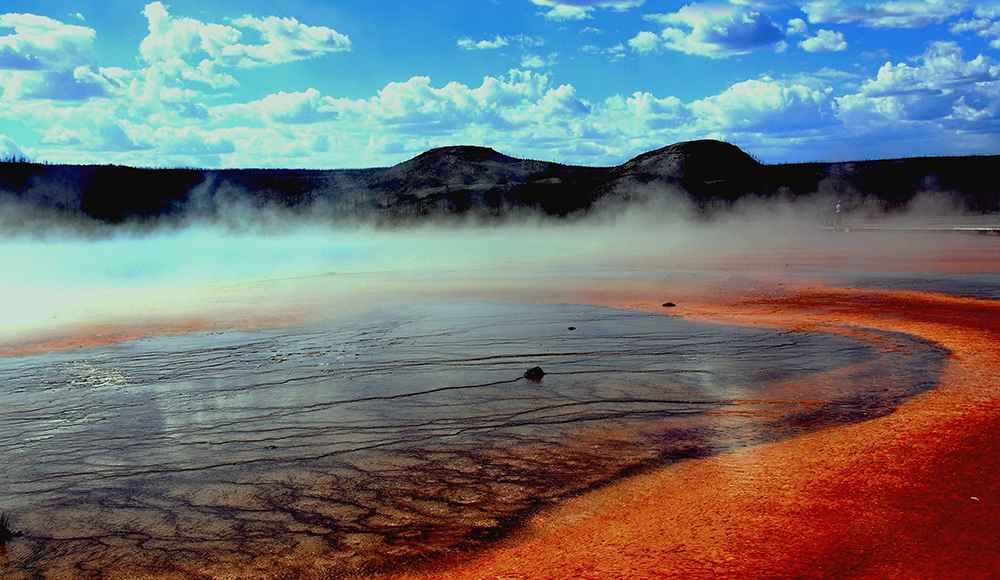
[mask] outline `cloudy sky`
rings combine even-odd
[[[5,0],[0,7],[0,154],[54,163],[109,163],[145,166],[342,168],[392,165],[438,145],[485,145],[511,155],[585,165],[615,165],[646,151],[684,140],[714,138],[735,143],[764,162],[829,161],[902,156],[1000,154],[1000,4],[967,0],[749,0],[686,3],[661,0],[169,0],[146,3],[124,0]]]

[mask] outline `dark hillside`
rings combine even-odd
[[[204,171],[187,169],[139,169],[122,166],[49,165],[29,163],[0,163],[0,191],[17,196],[35,205],[63,212],[81,212],[93,218],[112,223],[117,223],[132,217],[145,217],[169,213],[185,202],[190,189],[204,179]]]
[[[763,182],[762,166],[750,156],[734,145],[712,140],[700,140],[671,145],[639,156],[617,167],[612,170],[613,179],[606,188],[610,191],[630,186],[662,183],[678,187],[689,194],[702,206],[711,201],[733,201],[749,193],[762,193],[767,184]]]
[[[517,208],[539,209],[548,214],[565,215],[589,206],[588,193],[594,189],[594,181],[604,178],[605,170],[570,166],[547,162],[515,159],[484,147],[448,147],[429,151],[413,159],[377,172],[369,188],[374,192],[381,192],[384,197],[383,210],[422,213],[463,213],[474,210],[497,214]]]
[[[1000,156],[970,156],[966,157],[932,157],[838,163],[820,163],[770,166],[765,168],[771,183],[783,183],[796,193],[818,191],[848,198],[875,197],[889,210],[902,209],[916,194],[929,192],[946,194],[973,212],[984,213],[1000,211]]]
[[[708,140],[674,144],[637,157],[615,168],[585,167],[513,158],[484,147],[448,147],[431,150],[392,167],[349,170],[232,169],[220,170],[174,169],[141,169],[118,166],[45,165],[15,161],[0,162],[0,197],[15,198],[51,212],[81,215],[112,224],[131,219],[190,213],[200,216],[211,215],[233,201],[256,207],[288,207],[335,217],[397,220],[415,216],[468,214],[490,217],[529,212],[560,216],[589,211],[597,204],[606,207],[630,203],[666,192],[687,194],[701,208],[730,203],[748,195],[786,198],[816,193],[849,202],[873,204],[888,210],[902,208],[917,195],[926,191],[944,195],[976,212],[1000,212],[1000,157],[938,157],[833,163],[762,165],[734,145]]]

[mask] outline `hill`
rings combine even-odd
[[[763,165],[732,144],[703,140],[675,144],[640,155],[616,167],[587,167],[513,158],[484,147],[459,146],[434,149],[392,167],[348,170],[244,169],[142,169],[120,166],[50,165],[14,161],[0,162],[0,196],[35,211],[80,216],[111,223],[140,218],[191,214],[210,215],[231,204],[249,208],[282,207],[349,218],[396,219],[419,216],[472,214],[490,217],[529,212],[562,217],[666,194],[688,195],[702,209],[730,203],[746,196],[790,198],[814,193],[857,203],[874,203],[886,210],[904,207],[917,194],[928,191],[942,193],[975,212],[1000,212],[1000,156],[964,157],[934,157],[831,163]]]

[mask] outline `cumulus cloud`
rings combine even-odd
[[[839,117],[856,127],[884,124],[928,123],[938,127],[961,127],[962,131],[981,132],[997,130],[997,113],[1000,109],[1000,66],[993,59],[980,55],[969,61],[964,60],[962,49],[955,42],[937,42],[930,46],[917,65],[887,63],[880,68],[876,77],[865,82],[857,93],[846,95],[838,99]]]
[[[286,93],[282,91],[276,94],[272,94],[257,102],[255,108],[266,118],[272,122],[282,124],[308,124],[334,120],[338,117],[335,102],[331,97],[322,97],[319,91],[313,87],[304,92]]]
[[[533,54],[527,54],[522,57],[521,64],[521,68],[531,69],[535,69],[553,66],[557,64],[556,59],[558,55],[557,53],[553,53],[545,57]]]
[[[13,33],[0,37],[0,70],[44,71],[62,71],[71,70],[79,66],[93,65],[94,61],[93,50],[94,30],[82,26],[68,25],[46,17],[29,14],[2,14],[0,18],[0,31],[13,29]]]
[[[549,8],[545,16],[549,19],[559,21],[591,19],[591,13],[597,8],[609,9],[622,12],[643,5],[646,0],[531,0],[534,4]]]
[[[775,78],[749,75],[704,98],[683,100],[671,95],[641,92],[588,101],[572,84],[556,82],[554,76],[533,71],[550,65],[558,55],[542,48],[544,40],[516,35],[457,40],[457,49],[486,50],[510,46],[510,61],[520,68],[469,85],[421,75],[388,83],[364,97],[345,98],[313,88],[274,92],[248,102],[228,93],[244,70],[350,49],[349,41],[327,28],[306,26],[291,19],[244,17],[217,24],[172,15],[157,1],[145,9],[151,31],[140,47],[137,69],[98,68],[92,51],[94,31],[38,17],[6,15],[0,21],[0,58],[1,119],[17,119],[41,136],[29,153],[49,161],[110,162],[145,165],[321,167],[390,165],[433,147],[458,143],[483,144],[522,156],[607,166],[668,143],[705,137],[729,140],[773,160],[788,161],[807,150],[811,161],[826,143],[857,156],[878,157],[918,135],[947,154],[1000,148],[1000,65],[988,56],[966,59],[957,43],[937,42],[915,60],[883,65],[874,76],[828,69]],[[583,47],[619,59],[630,49],[635,54],[671,50],[718,58],[764,49],[780,50],[793,36],[803,50],[843,50],[848,45],[843,35],[792,17],[783,28],[750,4],[692,4],[672,13],[647,17],[656,27],[611,48]],[[591,14],[598,9],[629,9],[642,2],[548,2],[540,5]],[[988,36],[997,17],[981,9],[973,19],[952,24],[952,32]],[[58,99],[51,107],[32,107],[39,98]],[[0,136],[0,155],[17,145]],[[73,158],[58,158],[66,146],[73,148]],[[583,30],[593,40],[596,29]]]
[[[477,50],[489,50],[498,49],[510,45],[515,47],[514,53],[519,54],[519,67],[527,69],[534,69],[555,66],[558,53],[551,53],[547,56],[542,56],[534,50],[546,44],[545,39],[520,34],[509,36],[497,36],[492,40],[477,41],[467,38],[458,39],[457,44],[461,49],[470,51]]]
[[[206,23],[189,18],[175,18],[169,15],[165,6],[160,2],[153,2],[145,7],[144,14],[149,22],[149,34],[140,44],[140,53],[147,62],[170,62],[178,60],[190,65],[190,60],[198,60],[198,67],[206,69],[216,66],[247,68],[279,64],[316,57],[328,52],[350,50],[352,46],[349,38],[326,27],[315,27],[302,24],[293,18],[268,17],[264,19],[248,16],[231,21],[234,26]],[[255,30],[260,36],[262,44],[245,44],[241,42],[242,32],[239,28]]]
[[[641,32],[629,41],[629,45],[638,52],[649,52],[663,48],[696,55],[720,58],[741,54],[764,48],[781,49],[785,33],[767,14],[745,6],[703,3],[684,6],[677,13],[647,15],[646,19],[666,27],[658,34],[646,31]]]
[[[793,34],[805,36],[809,36],[808,27],[805,21],[799,18],[789,20],[787,27],[787,32],[789,35]]]
[[[854,144],[858,155],[881,157],[914,154],[909,148],[917,139],[922,145],[921,154],[960,155],[996,149],[1000,146],[998,112],[1000,108],[1000,64],[983,54],[966,61],[961,48],[954,42],[936,42],[913,64],[890,62],[881,67],[876,76],[864,82],[858,91],[836,98],[837,115],[845,128],[837,137],[843,143]]]
[[[692,103],[690,107],[703,126],[714,131],[762,132],[775,133],[806,129],[813,130],[836,122],[831,108],[833,91],[830,87],[818,88],[801,84],[764,78],[737,83],[722,93]]]
[[[903,63],[893,64],[887,63],[879,70],[876,78],[868,81],[862,87],[863,93],[870,96],[888,96],[914,92],[924,92],[929,91],[954,94],[950,91],[978,89],[997,82],[999,72],[996,61],[981,54],[971,61],[964,60],[963,50],[956,42],[934,42],[921,57],[922,65],[914,66]]]
[[[27,156],[14,140],[4,134],[0,133],[0,160],[13,159],[26,159]]]
[[[355,101],[329,101],[340,113],[340,119],[353,121],[329,126],[333,140],[352,139],[343,129],[365,125],[371,155],[387,155],[398,161],[430,147],[460,142],[482,142],[523,155],[549,158],[555,151],[579,160],[589,158],[597,162],[612,162],[670,142],[707,136],[727,137],[767,134],[783,136],[810,132],[835,123],[833,89],[816,80],[812,85],[771,79],[744,81],[713,97],[686,103],[675,97],[659,98],[649,93],[636,93],[629,97],[613,97],[595,104],[580,98],[572,85],[553,86],[546,75],[514,70],[504,77],[486,77],[480,87],[473,88],[453,82],[437,87],[428,77],[415,77],[404,83],[389,83],[375,98]],[[386,147],[392,142],[402,146],[394,150]]]
[[[949,29],[953,34],[960,34],[966,32],[972,32],[988,41],[991,48],[1000,49],[1000,22],[989,17],[984,17],[967,20],[961,20],[951,25]]]
[[[819,29],[815,36],[810,37],[798,43],[801,48],[808,52],[834,52],[847,50],[848,45],[842,32]]]
[[[151,141],[152,131],[148,126],[118,117],[113,110],[102,104],[90,103],[80,107],[53,110],[46,116],[51,122],[43,133],[41,141],[42,145],[68,145],[84,151],[128,153],[144,150],[151,150],[153,146]]]
[[[944,2],[937,0],[894,0],[878,3],[860,3],[841,0],[814,0],[805,3],[802,8],[811,23],[856,23],[862,26],[877,28],[916,28],[934,24],[939,24],[966,11],[968,7],[963,2]]]
[[[717,94],[691,101],[641,92],[592,103],[580,97],[573,85],[552,83],[549,76],[521,70],[484,78],[477,87],[454,82],[436,83],[424,75],[388,84],[373,97],[360,99],[333,98],[315,90],[272,94],[251,103],[213,106],[206,122],[156,126],[146,117],[133,121],[116,117],[94,103],[50,120],[45,142],[118,152],[133,163],[184,165],[283,166],[381,166],[395,163],[432,147],[461,143],[485,144],[523,156],[593,164],[613,164],[650,149],[681,140],[710,137],[725,139],[773,155],[780,160],[794,160],[798,144],[820,145],[833,138],[858,144],[852,151],[871,157],[884,151],[895,135],[929,135],[946,144],[949,135],[974,131],[988,139],[1000,106],[997,63],[984,56],[966,61],[955,44],[938,43],[915,64],[886,64],[875,77],[856,83],[854,92],[838,95],[832,87],[845,79],[835,71],[785,78],[762,77],[738,82]]]
[[[194,126],[179,127],[161,127],[154,132],[153,137],[156,142],[165,144],[158,149],[164,154],[176,156],[184,156],[194,158],[218,157],[219,155],[235,153],[237,144],[222,131],[208,131]]]
[[[422,130],[444,127],[451,128],[460,127],[466,124],[508,129],[525,124],[540,124],[546,121],[557,122],[566,115],[574,116],[589,110],[589,105],[576,97],[575,89],[567,85],[554,88],[550,87],[546,76],[524,71],[512,71],[506,78],[486,78],[481,86],[475,89],[459,83],[451,82],[440,88],[434,88],[429,77],[413,77],[409,81],[391,83],[379,92],[378,96],[359,104],[364,117],[395,125],[422,126]]]
[[[581,99],[571,85],[552,86],[547,76],[527,71],[513,70],[503,77],[485,77],[477,88],[454,82],[437,85],[428,77],[418,76],[403,82],[390,82],[373,97],[366,99],[333,99],[313,91],[269,97],[243,106],[229,106],[223,114],[232,123],[239,115],[249,120],[263,118],[269,122],[269,129],[253,131],[249,140],[231,132],[237,149],[228,159],[229,163],[239,164],[254,155],[258,165],[262,158],[276,165],[295,165],[297,155],[302,160],[322,150],[341,163],[356,166],[362,159],[373,165],[383,165],[410,157],[431,147],[456,143],[486,143],[499,148],[516,145],[523,151],[525,145],[533,152],[551,154],[551,142],[570,146],[568,135],[582,135],[594,111],[593,105]],[[293,135],[281,130],[291,112],[300,120],[311,121],[297,126]]]
[[[483,40],[477,42],[469,38],[463,38],[458,40],[457,43],[459,47],[465,50],[485,50],[501,48],[509,44],[508,38],[497,35],[493,40]]]
[[[253,29],[259,32],[264,43],[260,45],[249,45],[237,44],[224,48],[218,60],[229,66],[245,68],[260,66],[267,66],[312,58],[331,52],[351,50],[352,44],[346,36],[326,27],[315,27],[302,24],[293,18],[280,18],[272,16],[262,19],[248,16],[233,21],[234,25]]]
[[[0,119],[17,119],[38,136],[38,150],[51,153],[46,159],[58,159],[59,151],[67,147],[75,151],[73,161],[105,162],[112,159],[139,165],[203,165],[214,158],[217,165],[226,163],[222,156],[233,155],[250,141],[251,125],[281,127],[285,136],[294,137],[286,128],[335,120],[336,113],[314,88],[302,93],[278,93],[258,102],[251,116],[248,105],[226,107],[215,104],[232,96],[218,92],[239,84],[231,72],[311,58],[352,48],[349,39],[326,27],[305,25],[291,18],[243,16],[223,24],[201,22],[192,18],[173,17],[161,2],[152,2],[142,11],[149,23],[149,33],[139,47],[137,69],[98,68],[94,52],[95,30],[82,26],[65,24],[51,18],[29,14],[0,14],[0,47]],[[34,100],[48,100],[46,107],[32,106]]]
[[[634,37],[628,41],[629,46],[634,50],[638,52],[645,53],[654,52],[659,50],[661,43],[660,35],[648,31],[644,31],[639,33]]]
[[[11,84],[18,87],[20,93],[19,98],[26,99],[40,99],[74,101],[87,99],[93,97],[108,97],[113,95],[118,87],[107,78],[94,72],[87,67],[81,66],[69,71],[48,71],[32,75],[27,75],[19,81]]]
[[[97,69],[93,50],[94,30],[82,26],[68,25],[46,17],[29,14],[2,14],[0,18],[0,31],[13,31],[0,38],[0,83],[3,87],[3,98],[8,101],[26,99],[82,100],[87,98],[111,96],[119,87]]]

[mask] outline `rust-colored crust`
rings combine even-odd
[[[910,333],[950,349],[939,387],[904,403],[896,412],[885,417],[683,463],[629,479],[537,516],[520,537],[470,560],[457,559],[433,571],[408,576],[448,579],[493,578],[797,578],[949,578],[992,579],[1000,576],[1000,425],[1000,303],[910,291],[877,291],[832,287],[814,283],[755,279],[737,284],[714,282],[695,286],[609,290],[579,294],[580,301],[663,312],[662,303],[669,298],[679,305],[669,313],[701,320],[783,328],[805,328],[847,333],[865,329]]]

